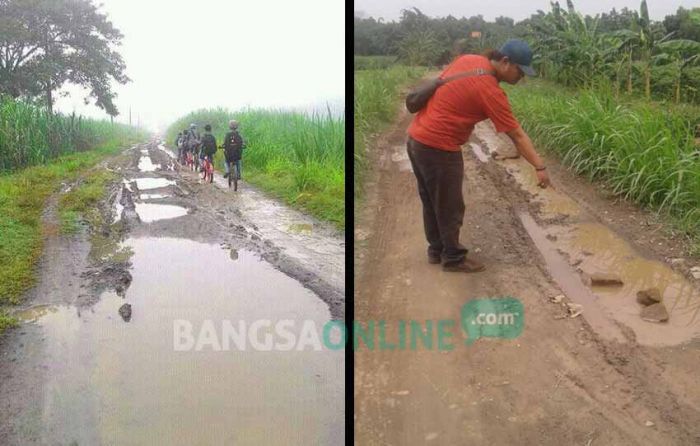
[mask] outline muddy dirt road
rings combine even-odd
[[[307,345],[303,350],[279,351],[266,345],[264,328],[255,333],[259,343],[225,344],[224,321],[239,329],[242,320],[248,328],[256,321],[293,320],[297,327],[307,320],[319,327],[333,319],[344,318],[344,239],[338,232],[280,204],[243,183],[234,194],[219,177],[216,184],[203,184],[194,173],[174,170],[173,154],[156,141],[130,149],[103,164],[122,178],[99,209],[106,222],[92,235],[86,229],[71,237],[49,230],[38,284],[26,301],[29,308],[17,313],[24,323],[0,338],[0,444],[12,445],[273,444],[340,443],[344,436],[344,352],[331,350],[315,351]],[[45,217],[48,227],[56,227],[56,198],[48,206]]]
[[[464,151],[466,212],[461,241],[488,267],[484,272],[472,274],[442,272],[440,266],[428,264],[419,197],[405,149],[405,132],[411,118],[404,112],[396,125],[379,138],[373,150],[375,170],[356,229],[356,287],[355,316],[358,321],[386,321],[388,341],[397,346],[399,321],[456,320],[451,351],[425,348],[384,350],[361,348],[355,353],[355,433],[357,445],[467,444],[516,445],[700,445],[700,387],[696,376],[700,367],[700,283],[688,271],[695,264],[684,255],[683,239],[667,236],[652,216],[627,204],[614,202],[548,159],[556,190],[536,188],[533,169],[522,159],[495,161],[490,154],[510,150],[488,125],[480,125]],[[482,338],[468,346],[459,327],[460,307],[470,300],[507,296],[518,298],[524,306],[525,328],[516,339]],[[636,292],[653,287],[659,288],[671,318],[665,324],[643,321]],[[616,274],[624,285],[612,287],[591,286],[588,278],[598,273]]]

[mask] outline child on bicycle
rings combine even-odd
[[[202,136],[201,141],[201,148],[200,155],[201,165],[205,165],[204,160],[206,156],[213,165],[213,157],[216,152],[217,148],[216,138],[214,136],[211,132],[211,125],[207,124],[204,126],[205,132]]]
[[[237,179],[241,179],[241,163],[242,153],[245,143],[238,130],[239,125],[237,121],[231,120],[229,124],[230,131],[225,135],[224,142],[225,168],[226,172],[223,178],[227,178],[231,172],[230,168],[232,163],[235,163],[237,174]]]

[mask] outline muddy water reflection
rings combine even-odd
[[[166,187],[175,184],[175,181],[164,179],[166,178],[138,178],[131,181],[135,181],[139,190],[153,189],[158,188]]]
[[[142,156],[140,159],[138,166],[138,169],[143,172],[152,172],[156,170],[159,166],[160,165],[153,164],[152,160],[151,160],[150,156]]]
[[[565,249],[572,257],[580,260],[579,268],[588,273],[601,272],[617,274],[625,284],[621,287],[593,287],[593,291],[601,297],[598,302],[618,320],[633,329],[640,344],[651,345],[669,345],[681,343],[700,336],[700,293],[682,276],[661,262],[645,259],[637,253],[622,239],[605,226],[595,223],[582,223],[570,229],[561,231],[560,239]],[[636,301],[636,292],[654,287],[658,288],[663,297],[663,302],[671,315],[668,322],[660,325],[642,321],[639,314],[641,307]]]
[[[222,320],[239,321],[291,319],[297,321],[314,320],[319,328],[330,319],[327,306],[308,290],[247,251],[236,250],[236,260],[232,262],[232,251],[187,240],[142,238],[128,240],[126,244],[133,250],[133,280],[124,300],[109,292],[89,311],[78,314],[75,308],[62,307],[38,320],[47,334],[47,363],[52,367],[45,400],[46,443],[111,444],[326,444],[342,442],[344,417],[343,380],[343,353],[328,351],[211,351],[173,351],[173,320],[190,320],[196,335],[206,319],[219,326]],[[118,309],[125,301],[132,305],[132,319],[127,325],[119,316]]]
[[[139,197],[140,199],[145,200],[156,199],[160,199],[169,197],[169,195],[163,194],[140,194]]]
[[[135,210],[142,222],[148,223],[159,220],[179,217],[187,214],[187,209],[183,207],[172,205],[168,205],[145,203],[135,203]]]

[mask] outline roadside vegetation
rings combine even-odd
[[[177,133],[189,127],[190,123],[197,123],[200,134],[205,124],[210,124],[218,144],[222,145],[224,136],[228,129],[228,122],[233,118],[240,123],[240,132],[246,142],[242,162],[243,179],[255,185],[290,204],[322,220],[329,221],[341,230],[345,228],[345,119],[328,114],[309,114],[287,111],[263,110],[250,109],[236,112],[221,108],[195,111],[179,119],[168,128],[166,137],[169,144],[173,145]],[[223,150],[218,150],[215,159],[215,169],[223,171]]]
[[[118,49],[123,35],[91,0],[67,0],[37,1],[8,0],[0,2],[0,68],[0,202],[0,331],[14,323],[2,306],[19,303],[24,292],[34,284],[36,264],[41,254],[43,237],[46,232],[76,230],[79,219],[94,206],[97,194],[102,192],[106,178],[103,174],[91,174],[87,171],[106,156],[117,153],[126,145],[146,138],[146,132],[127,126],[53,113],[56,93],[67,84],[78,85],[88,90],[85,103],[92,103],[113,118],[119,115],[112,86],[130,81],[125,73],[126,67]],[[59,200],[58,208],[61,224],[56,227],[45,227],[40,220],[48,198],[59,191],[64,184],[72,184],[73,189]]]
[[[46,227],[42,224],[41,217],[48,198],[60,190],[63,184],[73,183],[83,176],[86,171],[106,156],[118,153],[124,146],[146,138],[145,131],[121,125],[48,113],[27,104],[17,103],[5,98],[0,104],[0,122],[3,137],[0,143],[2,158],[9,161],[0,177],[0,264],[4,266],[0,272],[0,305],[20,303],[22,294],[34,284],[36,264],[41,254],[43,236],[48,231],[59,231],[62,227]],[[85,179],[76,188],[70,199],[59,199],[59,209],[64,228],[74,227],[82,212],[94,205],[94,198],[97,191],[95,180]],[[99,182],[105,179],[101,174]],[[30,164],[35,164],[29,167],[20,168]]]
[[[361,196],[363,179],[367,168],[367,155],[371,138],[383,129],[387,125],[394,120],[399,110],[399,105],[403,90],[428,72],[428,68],[397,65],[382,67],[387,62],[387,58],[379,57],[375,63],[372,57],[366,57],[361,64],[361,68],[355,67],[354,78],[354,186],[356,199]]]
[[[696,139],[694,127],[690,121],[700,120],[700,107],[661,105],[643,101],[616,101],[614,94],[596,89],[574,91],[563,89],[551,83],[534,81],[523,87],[509,87],[507,91],[515,112],[526,131],[536,140],[538,145],[555,154],[572,170],[607,188],[616,194],[657,212],[670,215],[680,230],[696,239],[694,251],[700,255],[700,140]]]
[[[564,7],[554,1],[549,12],[536,11],[528,18],[517,23],[509,17],[499,16],[492,22],[485,21],[482,16],[456,18],[452,16],[437,18],[428,17],[416,8],[403,10],[399,21],[386,22],[372,18],[354,15],[354,54],[358,61],[364,56],[380,56],[382,61],[394,58],[406,65],[441,66],[448,63],[456,56],[465,53],[478,54],[489,48],[499,48],[508,38],[520,38],[529,42],[535,53],[534,66],[540,77],[568,86],[589,87],[601,79],[613,80],[615,90],[651,99],[700,104],[700,7],[689,9],[679,7],[675,14],[666,16],[661,22],[650,19],[646,0],[641,1],[639,11],[625,8],[593,16],[579,14],[571,0],[567,0]]]
[[[355,57],[365,65],[372,56],[383,63],[394,57],[399,64],[426,67],[443,66],[461,53],[480,53],[489,48],[499,48],[508,38],[520,38],[529,42],[535,54],[534,65],[539,77],[514,87],[503,85],[523,126],[541,146],[559,157],[565,165],[623,197],[668,217],[679,230],[695,240],[692,251],[700,255],[700,8],[686,9],[680,6],[676,13],[659,22],[650,19],[646,0],[641,1],[638,11],[625,8],[591,17],[579,14],[571,0],[567,0],[565,7],[554,1],[549,12],[538,11],[519,23],[505,16],[488,23],[481,16],[430,18],[415,8],[403,11],[399,21],[386,22],[355,15]],[[355,145],[356,165],[365,153]],[[356,89],[361,72],[356,72]],[[356,142],[361,131],[356,125]],[[385,75],[393,68],[383,68]]]

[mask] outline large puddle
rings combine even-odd
[[[155,204],[147,203],[135,203],[135,210],[142,222],[147,223],[159,220],[168,219],[179,217],[187,214],[187,209],[183,207],[172,205]]]
[[[557,232],[557,237],[564,249],[578,264],[578,268],[587,274],[598,273],[611,273],[616,275],[624,282],[622,287],[593,287],[592,290],[599,296],[598,303],[618,320],[634,330],[638,343],[646,345],[675,345],[700,336],[700,293],[686,278],[672,270],[669,266],[663,263],[643,258],[626,242],[605,226],[597,223],[581,223],[571,228],[563,228]],[[670,316],[667,323],[657,324],[644,321],[640,318],[641,305],[636,302],[637,291],[657,288],[661,293],[665,305]]]
[[[139,161],[138,168],[140,171],[145,172],[152,172],[156,170],[159,166],[160,165],[153,164],[153,163],[150,157],[150,156],[145,155],[147,156],[142,156]]]
[[[530,236],[533,242],[544,258],[549,272],[561,289],[570,300],[583,306],[583,313],[585,318],[594,330],[604,338],[624,343],[625,338],[610,316],[597,305],[597,297],[583,282],[578,274],[569,266],[558,252],[555,245],[548,240],[544,232],[536,223],[529,214],[521,213],[519,217],[524,227]]]
[[[503,161],[503,165],[522,188],[533,195],[533,200],[542,204],[541,211],[545,217],[568,216],[574,224],[566,225],[550,224],[543,230],[526,213],[520,216],[523,224],[546,261],[550,272],[567,296],[584,307],[583,315],[598,334],[610,339],[620,339],[621,334],[612,321],[621,323],[633,330],[638,343],[651,346],[677,345],[700,337],[700,292],[683,276],[675,272],[667,264],[647,259],[606,226],[587,222],[594,219],[573,198],[552,188],[542,189],[538,187],[534,170],[523,158]],[[636,292],[656,287],[663,297],[663,302],[669,314],[669,321],[662,323],[647,322],[641,318],[641,305],[636,302]],[[617,287],[592,287],[582,281],[582,276],[594,273],[612,274],[619,277],[625,285]],[[500,144],[488,129],[482,130],[478,137],[498,149]],[[570,258],[571,265],[566,264],[559,252],[564,253]]]
[[[38,322],[45,330],[47,346],[46,363],[50,379],[45,388],[44,421],[44,444],[161,444],[174,445],[215,444],[257,445],[262,444],[341,444],[344,433],[344,351],[266,351],[242,350],[214,351],[210,344],[201,351],[175,351],[174,321],[183,320],[192,325],[194,336],[202,342],[205,326],[221,327],[222,321],[253,323],[259,320],[313,321],[319,328],[331,319],[326,305],[307,289],[249,252],[224,250],[217,246],[179,239],[139,238],[125,242],[133,251],[133,281],[124,299],[107,292],[93,308],[79,314],[75,307],[58,307],[38,313]],[[131,319],[126,323],[118,311],[125,302],[131,304]],[[208,334],[222,340],[221,330],[217,328]]]

